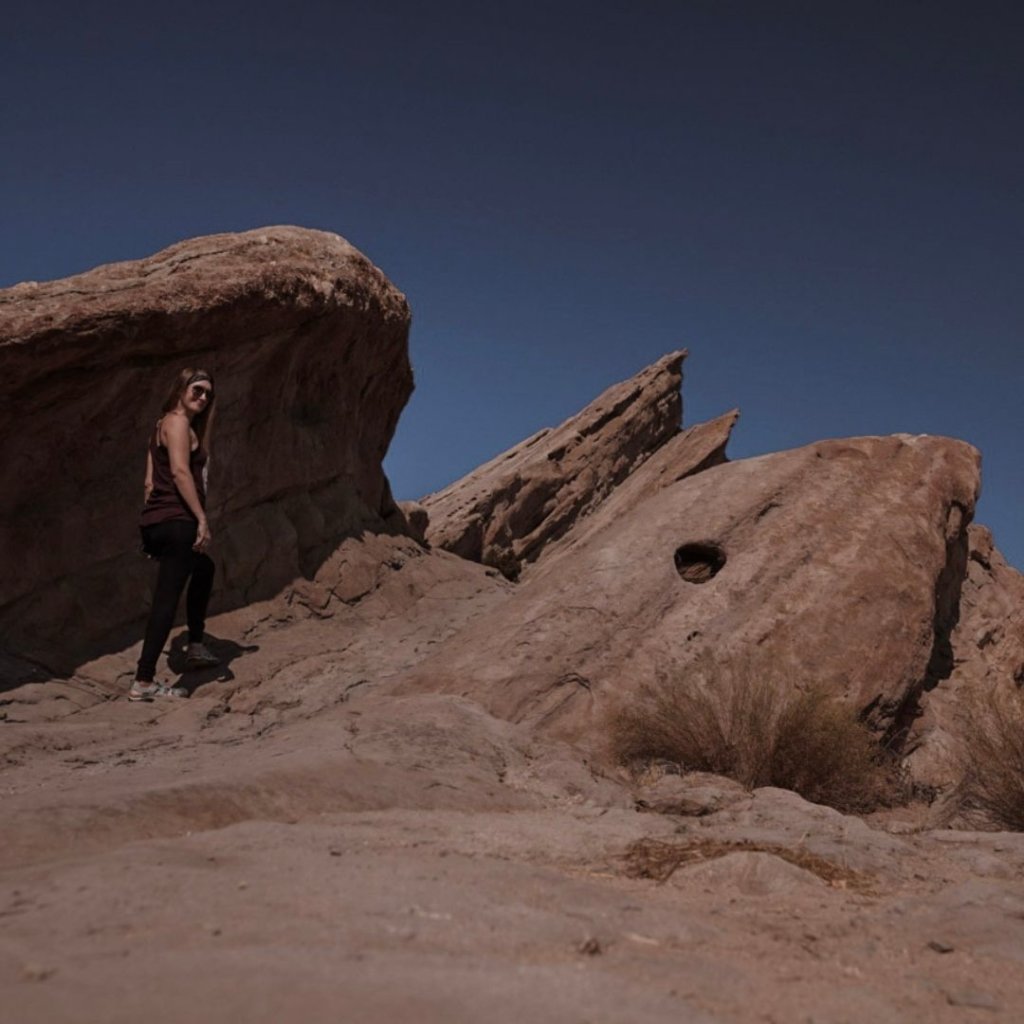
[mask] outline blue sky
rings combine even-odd
[[[743,414],[729,451],[736,458],[843,435],[924,432],[967,438],[984,452],[984,492],[978,513],[1012,563],[1024,568],[1024,472],[1019,447],[1024,419],[1022,244],[1024,237],[1024,15],[1015,3],[835,2],[434,3],[26,4],[14,0],[0,38],[0,285],[59,277],[109,261],[141,257],[185,237],[286,222],[337,231],[365,251],[408,296],[415,314],[410,350],[418,383],[386,462],[397,496],[410,498],[440,487],[542,427],[560,422],[608,386],[678,346],[691,349],[683,395],[688,424],[739,406]]]

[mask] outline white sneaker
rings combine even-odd
[[[207,648],[205,643],[189,643],[186,654],[186,669],[191,670],[213,667],[221,664],[220,659]]]

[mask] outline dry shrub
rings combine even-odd
[[[836,864],[803,848],[794,849],[777,844],[743,840],[731,841],[708,839],[679,843],[643,838],[630,844],[623,858],[624,871],[628,877],[653,879],[663,883],[681,866],[715,859],[737,851],[766,852],[817,875],[833,888],[849,888],[864,892],[871,891],[873,880],[870,876]]]
[[[969,703],[965,708],[960,740],[959,766],[961,778],[957,794],[962,811],[980,824],[990,823],[1007,830],[1024,831],[1024,692],[1015,688],[990,693]]]
[[[823,687],[816,687],[786,702],[777,723],[776,741],[771,762],[771,784],[795,791],[812,802],[827,804],[843,811],[864,813],[898,802],[905,794],[906,784],[896,759],[881,747],[875,735],[856,715],[853,709],[837,701]]]
[[[726,677],[719,667],[707,659],[699,659],[692,678],[680,683],[664,677],[642,688],[639,703],[613,710],[611,717],[612,750],[617,759],[635,769],[659,761],[681,771],[705,771],[727,776],[748,787],[774,786],[795,791],[810,801],[826,804],[845,812],[865,812],[894,803],[902,789],[894,760],[879,746],[869,728],[858,720],[853,710],[834,700],[822,686],[796,693],[746,672]]]

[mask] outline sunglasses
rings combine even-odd
[[[208,401],[212,399],[213,395],[213,391],[212,389],[199,384],[193,384],[191,387],[191,394],[193,399],[205,398]]]

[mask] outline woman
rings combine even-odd
[[[145,503],[140,522],[144,552],[159,560],[160,566],[142,651],[128,700],[145,701],[160,697],[187,697],[187,689],[154,682],[156,663],[172,629],[182,591],[189,582],[186,602],[189,639],[185,665],[190,669],[213,666],[220,662],[203,643],[206,611],[214,578],[214,563],[206,553],[212,537],[205,511],[205,476],[215,395],[212,376],[205,371],[187,368],[178,375],[163,406],[163,413],[150,439],[145,482]]]

